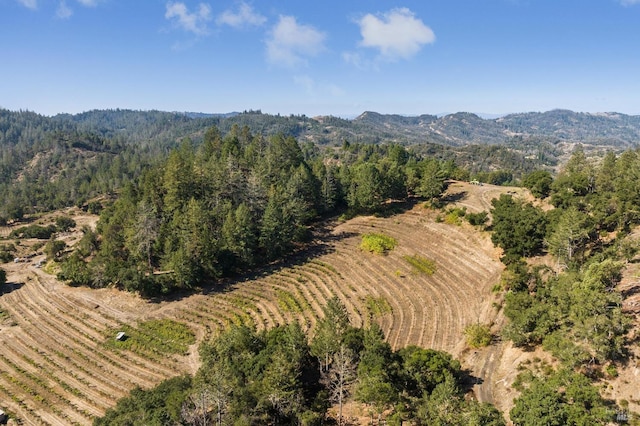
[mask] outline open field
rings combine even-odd
[[[16,415],[27,424],[88,424],[136,386],[147,388],[178,374],[195,372],[199,366],[197,344],[233,322],[252,323],[259,330],[295,320],[311,332],[326,301],[335,295],[343,301],[355,326],[377,321],[381,326],[393,348],[413,344],[447,351],[458,357],[477,379],[476,396],[483,401],[496,402],[499,408],[508,408],[508,364],[522,355],[500,342],[479,350],[467,350],[462,329],[473,323],[493,324],[496,331],[504,320],[494,305],[496,298],[489,290],[498,280],[503,267],[487,233],[479,232],[466,223],[455,225],[436,222],[437,212],[417,205],[407,205],[402,213],[386,217],[362,216],[340,223],[327,223],[310,248],[293,256],[286,262],[200,293],[176,297],[170,301],[152,302],[112,289],[94,290],[68,287],[34,264],[42,255],[34,257],[29,263],[6,263],[10,291],[0,297],[0,308],[5,314],[0,320],[0,407]],[[105,344],[121,326],[135,326],[144,320],[169,318],[186,324],[195,332],[197,341],[185,355],[162,356],[143,351],[132,351]],[[490,199],[510,191],[519,197],[527,194],[520,189],[452,183],[449,189],[451,202],[474,212],[490,209]],[[358,247],[365,233],[376,233],[391,236],[397,241],[396,247],[385,256],[364,252]],[[417,256],[435,265],[433,274],[420,273],[405,258]],[[96,217],[76,213],[75,220],[80,224],[95,224]],[[71,245],[77,236],[70,234],[66,237]]]

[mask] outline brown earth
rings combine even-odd
[[[613,378],[607,377],[603,382],[603,395],[614,400],[619,404],[624,401],[628,402],[629,410],[640,414],[640,292],[640,254],[627,263],[623,271],[623,277],[617,288],[623,295],[623,310],[632,317],[631,329],[627,336],[630,343],[630,352],[627,362],[618,368],[618,377]],[[640,244],[640,229],[628,237],[637,245]]]

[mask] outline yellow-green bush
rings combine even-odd
[[[378,254],[385,254],[390,251],[394,249],[397,243],[394,238],[386,235],[373,233],[363,235],[362,240],[360,247],[362,250]]]
[[[428,275],[433,275],[436,271],[436,267],[435,263],[431,260],[421,257],[418,255],[409,256],[408,255],[402,257],[411,265],[413,270],[417,273],[422,273]]]
[[[477,323],[468,326],[464,329],[464,333],[466,338],[467,344],[472,348],[476,348],[485,347],[491,344],[493,337],[490,330],[490,326],[483,324]]]

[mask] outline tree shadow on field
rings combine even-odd
[[[463,393],[467,393],[472,392],[474,386],[478,385],[482,385],[484,383],[484,379],[473,375],[471,370],[467,369],[463,369],[460,373],[460,382]]]
[[[227,293],[234,290],[240,285],[245,282],[258,280],[288,269],[298,266],[302,266],[315,259],[330,253],[335,252],[335,244],[343,240],[359,235],[358,233],[352,232],[345,232],[335,233],[331,232],[330,227],[325,226],[314,230],[312,241],[302,246],[286,257],[266,265],[262,265],[253,270],[234,276],[223,279],[219,281],[206,284],[202,288],[201,294],[206,295],[221,293]]]
[[[440,202],[444,205],[446,205],[454,203],[461,201],[467,197],[468,193],[467,191],[460,191],[462,192],[458,192],[445,195],[440,198]]]
[[[4,294],[8,294],[19,289],[24,286],[24,282],[8,282],[0,286],[0,297]]]
[[[173,302],[182,300],[196,294],[208,295],[219,293],[226,293],[232,291],[245,282],[267,277],[283,270],[297,266],[301,266],[317,258],[335,251],[335,244],[343,240],[360,235],[353,232],[332,232],[335,228],[335,221],[331,220],[325,223],[316,225],[313,229],[309,241],[295,247],[293,252],[281,259],[268,264],[262,264],[249,271],[245,271],[238,274],[218,279],[212,279],[201,284],[200,288],[174,290],[167,294],[153,295],[144,298],[150,303]]]
[[[338,223],[335,216],[313,225],[308,241],[295,246],[293,252],[281,259],[268,264],[262,264],[249,271],[240,272],[236,275],[218,279],[212,279],[202,284],[199,288],[193,289],[175,290],[168,294],[146,297],[147,301],[153,303],[182,300],[196,294],[209,295],[219,293],[227,293],[233,291],[244,282],[258,280],[296,266],[302,266],[313,260],[335,251],[336,244],[343,240],[360,235],[361,234],[347,231],[339,232],[334,232]],[[385,218],[404,213],[412,209],[416,205],[425,200],[413,197],[407,200],[395,201],[390,201],[373,214]],[[326,265],[328,270],[332,269],[331,265]]]
[[[411,197],[406,200],[392,200],[384,204],[378,209],[373,213],[374,216],[383,218],[387,218],[392,217],[396,215],[404,213],[412,209],[415,205],[425,201],[425,200],[421,198]]]

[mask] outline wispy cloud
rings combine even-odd
[[[168,2],[166,6],[165,18],[173,22],[178,27],[188,32],[191,32],[197,35],[204,35],[208,33],[207,22],[211,20],[211,10],[210,6],[204,3],[199,4],[197,11],[190,12],[185,4],[181,2]]]
[[[637,4],[640,4],[640,0],[621,0],[620,3],[624,6],[629,6]]]
[[[70,18],[73,14],[73,9],[69,5],[66,0],[60,0],[56,9],[55,16],[60,19],[66,19]],[[21,4],[26,7],[32,10],[38,10],[38,0],[16,0]],[[101,0],[76,0],[80,5],[87,7],[96,7]]]
[[[34,10],[36,10],[38,6],[37,1],[38,0],[18,0],[19,3],[28,8]]]
[[[253,10],[252,6],[244,2],[241,2],[237,11],[227,10],[218,17],[216,21],[219,25],[228,25],[235,28],[242,28],[252,26],[262,26],[267,20],[267,18],[258,13]]]
[[[266,42],[267,46],[267,57],[270,63],[288,67],[294,67],[305,63],[307,57],[312,57],[325,50],[324,42],[326,38],[326,34],[311,26],[297,23],[296,18],[292,16],[280,16],[278,23],[272,29],[269,34]]]
[[[421,49],[423,45],[435,42],[435,33],[419,19],[408,8],[396,8],[378,16],[367,14],[358,21],[362,38],[360,46],[378,49],[382,59],[388,60],[407,59],[413,56]]]
[[[56,17],[60,19],[66,19],[70,18],[73,14],[73,9],[69,8],[65,0],[61,0],[58,5],[57,9],[56,10]]]
[[[376,63],[363,55],[359,52],[343,52],[342,57],[343,61],[347,63],[352,65],[361,70],[369,70],[376,67]]]
[[[328,95],[332,97],[344,97],[345,91],[337,85],[332,83],[318,83],[311,77],[307,75],[297,75],[293,77],[294,84],[302,88],[308,96]]]

